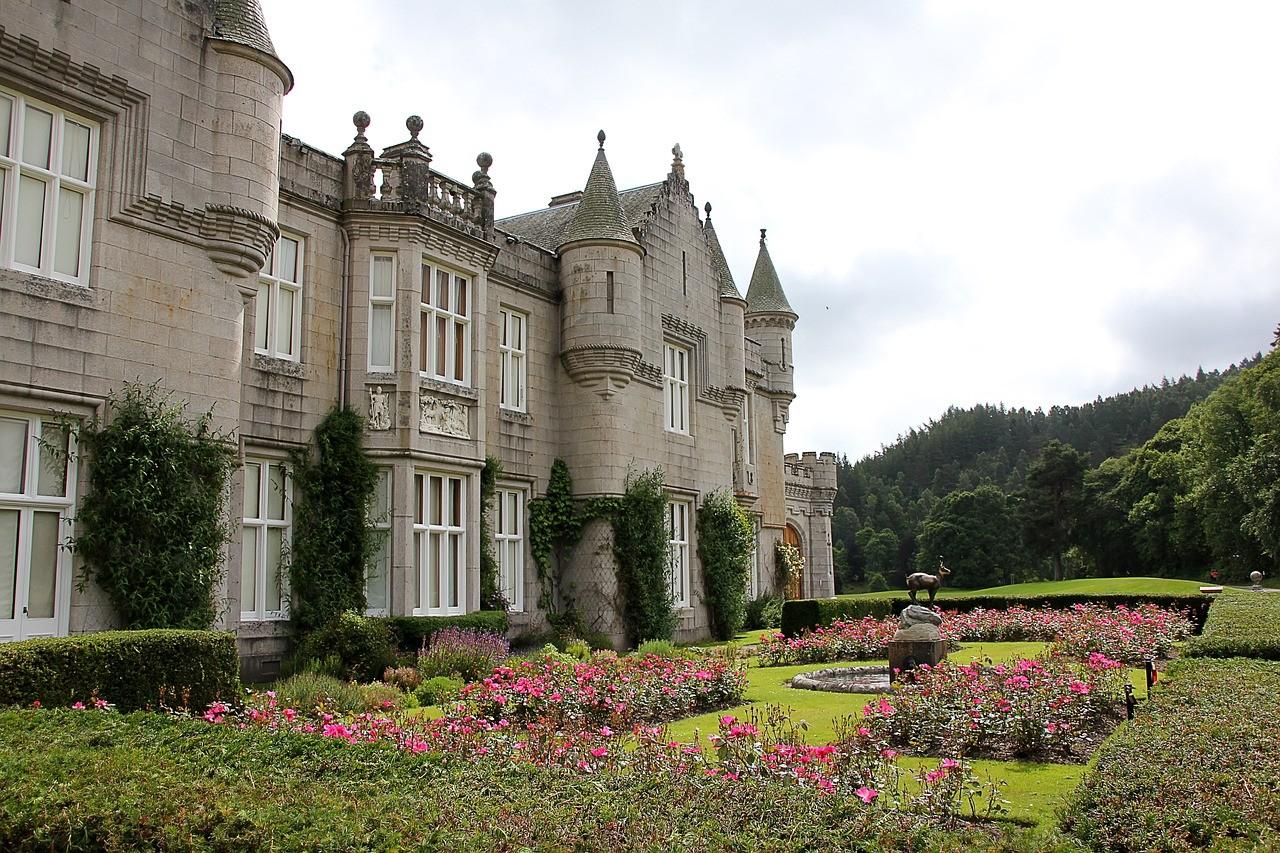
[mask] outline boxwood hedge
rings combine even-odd
[[[234,635],[210,631],[153,629],[96,633],[60,638],[36,639],[0,645],[0,707],[11,705],[28,706],[37,700],[45,707],[68,706],[77,701],[89,702],[95,696],[116,705],[122,712],[157,706],[162,699],[172,707],[184,702],[193,709],[202,710],[215,700],[236,701],[240,692],[239,666]]]
[[[1218,597],[1207,618],[1202,634],[1189,642],[1184,653],[1189,656],[1216,657],[1249,657],[1280,660],[1280,593],[1233,592]]]
[[[501,610],[479,611],[457,616],[438,617],[418,616],[402,616],[388,617],[383,620],[388,624],[395,638],[397,646],[404,651],[417,651],[423,643],[432,633],[445,628],[477,629],[505,635],[509,625],[507,613]]]
[[[1268,850],[1280,849],[1280,749],[1276,749],[1276,724],[1280,717],[1280,663],[1239,658],[1222,660],[1186,659],[1176,661],[1148,706],[1104,743],[1095,757],[1095,763],[1063,810],[1062,826],[1091,848],[1099,851]]]
[[[1004,609],[1017,605],[1028,608],[1049,607],[1055,609],[1066,609],[1080,603],[1095,603],[1109,606],[1151,604],[1190,611],[1197,625],[1202,624],[1212,601],[1208,596],[1194,594],[1046,594],[1031,596],[974,596],[940,599],[935,603],[945,610],[967,611],[979,608]],[[814,628],[827,626],[837,619],[857,619],[867,616],[882,617],[895,615],[912,602],[905,596],[889,598],[838,598],[793,600],[784,602],[782,610],[782,633],[789,637]]]
[[[863,807],[789,783],[743,781],[734,787],[696,773],[680,777],[603,773],[586,778],[577,773],[462,762],[443,763],[437,755],[412,755],[384,745],[350,745],[340,740],[175,720],[160,715],[18,710],[0,713],[0,849],[7,851],[92,850],[344,851],[357,850],[791,850],[937,850],[943,840],[918,818]],[[949,850],[992,847],[990,836],[970,831],[965,840],[948,835]]]

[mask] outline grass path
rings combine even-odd
[[[939,598],[958,598],[989,595],[1032,596],[1048,594],[1174,594],[1197,593],[1202,582],[1173,578],[1123,577],[1119,578],[1092,578],[1062,581],[1045,581],[1001,586],[982,589],[961,589],[944,587],[939,594]],[[905,590],[891,590],[879,592],[850,594],[837,597],[854,599],[873,598],[890,598],[906,596]]]

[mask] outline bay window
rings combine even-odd
[[[463,385],[470,385],[470,333],[471,279],[431,263],[424,262],[421,267],[420,308],[420,345],[419,368],[421,375],[446,382]]]

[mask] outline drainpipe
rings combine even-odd
[[[350,269],[351,259],[351,243],[346,224],[342,222],[340,229],[343,246],[343,261],[341,278],[339,353],[339,377],[338,400],[339,408],[345,408],[349,397],[349,372],[348,368],[349,322]]]

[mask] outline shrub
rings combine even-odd
[[[876,592],[887,591],[889,588],[888,583],[883,573],[877,572],[867,573],[866,580],[868,592]]]
[[[366,617],[354,612],[344,612],[324,626],[308,635],[300,643],[294,658],[294,668],[305,667],[310,662],[323,662],[336,657],[340,669],[335,674],[347,679],[367,682],[378,679],[387,668],[395,663],[393,636],[385,621]]]
[[[703,601],[708,607],[713,637],[722,640],[731,639],[741,628],[745,618],[745,607],[754,541],[754,527],[740,505],[727,490],[717,490],[706,496],[697,512],[698,553],[703,571],[704,586]]]
[[[651,640],[643,643],[633,652],[637,656],[642,656],[650,654],[666,657],[682,657],[687,655],[670,640]]]
[[[593,653],[593,648],[587,641],[574,638],[565,643],[564,652],[568,656],[581,661],[585,661],[590,659]]]
[[[220,579],[224,546],[230,534],[224,499],[228,480],[236,465],[235,445],[228,436],[213,431],[211,412],[190,423],[185,418],[185,405],[171,403],[155,386],[129,385],[108,400],[111,417],[108,423],[91,422],[76,430],[79,449],[88,461],[88,491],[82,498],[76,514],[77,528],[72,547],[85,561],[85,582],[94,581],[107,593],[124,628],[212,628],[215,617],[214,591]]]
[[[1095,763],[1062,811],[1062,827],[1093,849],[1105,851],[1272,849],[1280,842],[1280,750],[1276,750],[1274,721],[1280,718],[1280,663],[1238,658],[1227,660],[1186,659],[1175,661],[1148,704],[1141,707],[1135,720],[1117,731],[1098,751]]]
[[[326,626],[344,612],[365,610],[365,574],[376,547],[367,516],[377,480],[377,468],[363,451],[364,419],[351,408],[334,408],[315,428],[313,446],[294,453],[292,459],[295,501],[290,575],[291,583],[290,618],[295,628],[304,633]]]
[[[361,712],[366,710],[364,692],[358,684],[313,670],[305,670],[278,683],[274,691],[281,703],[307,711],[350,712]]]
[[[1249,657],[1280,660],[1280,594],[1251,593],[1234,593],[1218,596],[1206,620],[1202,634],[1188,643],[1184,653],[1189,656],[1210,657]]]
[[[509,626],[508,614],[501,610],[475,612],[457,616],[397,616],[381,618],[377,620],[387,625],[391,631],[397,648],[403,651],[416,654],[433,633],[448,628],[472,629],[505,635]]]
[[[782,596],[763,594],[747,603],[744,624],[745,630],[758,630],[776,628],[781,624],[782,610]]]
[[[416,666],[423,677],[449,676],[461,678],[465,681],[473,681],[492,672],[509,654],[510,648],[504,637],[488,632],[471,629],[447,628],[433,634],[428,645],[421,652]]]
[[[629,474],[619,508],[614,518],[614,552],[629,641],[634,645],[649,639],[671,639],[676,622],[669,585],[668,536],[665,526],[665,515],[668,502],[660,469],[637,474]]]
[[[441,705],[456,698],[464,685],[463,680],[444,676],[437,676],[424,680],[414,692],[415,697],[422,706]]]
[[[794,638],[787,639],[780,633],[762,635],[758,655],[760,666],[775,666],[805,663],[881,659],[887,656],[887,645],[898,628],[897,624],[891,620],[867,616],[860,620],[837,621],[828,627],[805,632]]]
[[[0,705],[30,705],[36,701],[47,707],[68,706],[75,702],[89,702],[94,696],[107,700],[122,711],[183,705],[200,712],[213,701],[236,702],[240,692],[239,669],[235,637],[220,632],[155,629],[139,631],[120,631],[0,644]]]
[[[423,679],[417,669],[411,666],[401,666],[399,667],[388,667],[383,674],[383,682],[389,684],[406,693],[413,693],[421,684]]]

